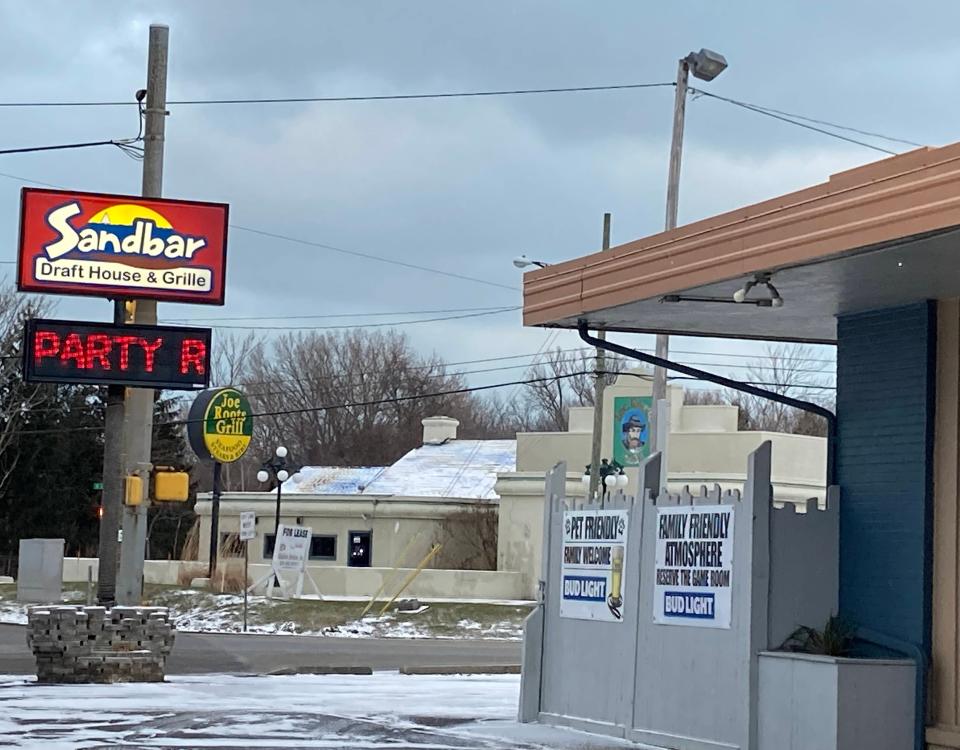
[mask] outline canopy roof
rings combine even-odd
[[[926,299],[960,296],[960,143],[938,148],[923,148],[831,176],[825,183],[560,264],[530,272],[524,276],[524,325],[575,328],[582,317],[594,329],[824,342],[836,341],[836,315],[908,304]],[[733,293],[760,272],[769,272],[785,303],[779,308],[732,304]],[[709,297],[711,301],[662,301],[666,295]],[[764,297],[765,291],[754,289],[748,298]]]

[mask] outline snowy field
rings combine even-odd
[[[414,613],[389,612],[378,617],[379,605],[364,619],[358,618],[365,605],[363,601],[320,601],[308,598],[296,600],[270,600],[262,596],[251,596],[249,600],[248,632],[350,637],[409,638],[456,638],[510,640],[522,640],[522,622],[530,612],[530,604],[521,602],[486,603],[466,602],[429,603]],[[186,632],[236,633],[242,630],[242,596],[173,587],[147,586],[146,604],[169,607],[176,629]],[[16,586],[2,585],[0,589],[0,623],[27,624],[26,605],[16,602]],[[80,590],[65,590],[63,596],[64,603],[84,603],[86,593]]]
[[[48,748],[249,748],[379,748],[420,750],[582,748],[637,747],[570,731],[516,723],[520,677],[514,675],[441,677],[431,676],[403,676],[391,671],[366,676],[243,677],[220,675],[169,678],[164,684],[121,685],[41,686],[29,679],[0,676],[0,746]]]

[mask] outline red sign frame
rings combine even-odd
[[[21,189],[21,215],[17,262],[17,289],[26,292],[106,297],[151,299],[186,303],[224,305],[228,218],[228,204],[34,188]]]
[[[25,324],[23,355],[23,373],[25,382],[106,385],[178,390],[196,390],[208,387],[210,375],[212,331],[208,328],[116,324],[31,318]]]

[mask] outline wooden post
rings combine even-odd
[[[398,591],[387,603],[380,612],[381,617],[400,595],[419,574],[429,562],[440,550],[442,546],[441,544],[435,544],[433,548],[427,554],[422,560],[416,569],[409,574]]]

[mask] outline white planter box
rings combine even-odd
[[[782,652],[764,652],[759,655],[758,720],[759,748],[782,750],[848,750],[854,748],[868,748],[872,750],[903,750],[914,747],[915,688],[916,668],[911,660],[852,659]]]

